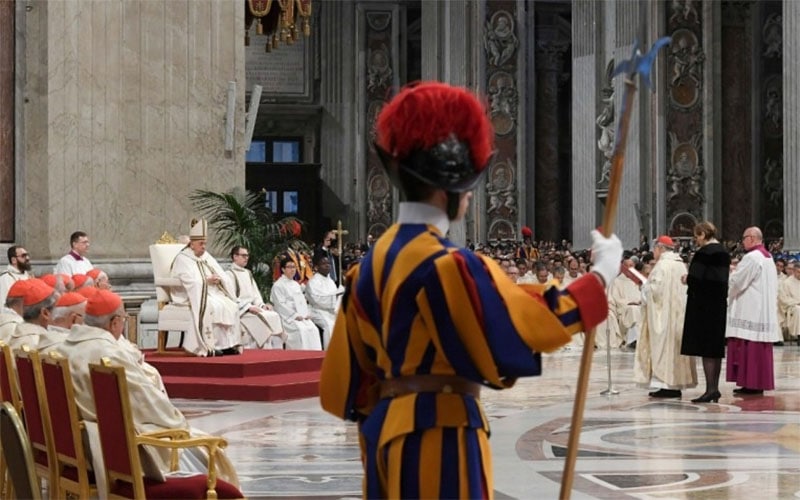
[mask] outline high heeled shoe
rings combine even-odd
[[[694,403],[701,403],[714,402],[714,403],[718,402],[721,395],[720,391],[716,391],[711,393],[706,393],[699,397],[691,400]]]

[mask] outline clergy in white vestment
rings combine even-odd
[[[582,272],[580,270],[579,262],[573,257],[568,257],[566,261],[566,273],[562,282],[562,286],[565,287],[575,281],[582,276]]]
[[[271,290],[270,299],[275,311],[280,315],[282,324],[287,335],[286,344],[286,349],[309,350],[322,350],[319,330],[316,325],[311,321],[309,308],[301,287],[293,278],[297,270],[297,266],[291,258],[283,256],[280,260],[281,277],[274,282]]]
[[[22,280],[13,284],[8,293],[4,304],[5,306],[0,313],[0,341],[4,343],[8,344],[18,325],[24,321],[22,317],[24,296],[25,291],[30,284],[30,280]]]
[[[781,336],[778,315],[778,276],[772,256],[763,245],[763,234],[758,227],[753,226],[744,231],[742,242],[747,252],[730,275],[729,280],[726,338],[727,346],[726,380],[741,386],[733,392],[747,394],[762,394],[764,390],[774,390],[773,343],[781,340]]]
[[[635,270],[633,261],[627,257],[621,264],[619,273],[608,287],[608,297],[609,313],[607,319],[598,326],[595,341],[597,347],[606,347],[608,339],[610,339],[611,347],[618,348],[637,341],[641,322],[641,293],[640,286],[645,278]],[[577,261],[573,260],[574,266],[578,265]]]
[[[171,298],[174,303],[190,305],[195,327],[194,332],[187,332],[183,346],[185,350],[199,356],[241,353],[241,331],[239,317],[239,309],[233,294],[233,288],[226,273],[212,256],[206,252],[207,232],[207,221],[202,220],[192,220],[190,231],[190,242],[174,259],[171,269],[171,276],[180,280],[184,287],[173,287]]]
[[[634,380],[639,386],[654,389],[649,396],[664,398],[676,397],[680,399],[682,389],[691,388],[697,386],[697,377],[694,357],[680,355],[681,349],[687,290],[682,278],[687,272],[687,268],[680,256],[674,252],[675,242],[668,236],[660,236],[654,246],[655,264],[646,283],[642,286],[643,318],[642,327],[637,345],[634,366]]]
[[[20,280],[26,280],[32,277],[30,273],[31,269],[30,257],[27,251],[23,248],[19,246],[10,246],[7,253],[9,263],[6,269],[0,275],[0,305],[5,303],[6,297],[11,286],[16,282]]]
[[[51,314],[51,322],[47,327],[46,332],[42,332],[39,337],[38,346],[30,346],[36,349],[43,355],[56,349],[68,336],[73,325],[83,323],[87,301],[87,297],[75,292],[68,292],[63,294],[59,297]]]
[[[86,256],[90,246],[90,242],[87,234],[82,231],[75,231],[70,237],[70,242],[71,250],[58,261],[53,274],[65,274],[71,276],[75,274],[85,274],[94,267]]]
[[[123,347],[119,341],[127,321],[127,317],[120,297],[112,292],[102,289],[89,298],[86,308],[85,324],[75,324],[64,342],[56,347],[56,351],[68,360],[75,390],[75,400],[81,419],[87,422],[87,432],[96,477],[100,480],[105,476],[99,450],[99,439],[96,429],[97,419],[89,369],[89,363],[99,364],[103,358],[107,358],[113,366],[124,366],[130,399],[133,424],[136,432],[143,433],[175,429],[184,429],[194,436],[203,434],[190,427],[185,417],[171,402],[161,386],[154,384],[150,375],[143,369],[138,356],[131,349]],[[145,446],[142,453],[145,476],[162,481],[163,475],[169,472],[169,450],[149,448]],[[197,448],[189,448],[181,451],[179,462],[180,471],[205,473],[207,461],[205,450]],[[238,486],[238,478],[232,464],[223,452],[218,450],[216,465],[220,478]]]
[[[315,273],[306,285],[305,294],[308,301],[311,320],[316,325],[322,329],[322,345],[325,350],[329,344],[341,297],[344,292],[344,287],[336,284],[330,276],[331,263],[326,255],[319,253],[314,256]]]
[[[23,299],[23,322],[18,324],[8,343],[12,350],[19,350],[22,346],[27,345],[32,349],[37,349],[40,335],[47,333],[47,327],[51,323],[52,311],[58,299],[59,295],[55,290],[39,279],[30,279],[27,283]]]
[[[792,275],[781,282],[779,286],[778,299],[780,313],[785,327],[787,331],[787,340],[800,338],[800,267],[792,266]]]
[[[237,245],[232,248],[231,255],[232,263],[227,273],[233,285],[234,293],[239,303],[243,342],[245,347],[250,347],[270,349],[283,349],[286,336],[281,323],[280,317],[263,299],[251,271],[246,268],[249,258],[249,249]]]

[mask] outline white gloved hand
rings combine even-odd
[[[592,249],[592,271],[600,275],[603,279],[607,287],[619,272],[623,251],[621,242],[617,236],[613,234],[608,238],[604,237],[598,230],[592,230],[591,235],[593,240]]]

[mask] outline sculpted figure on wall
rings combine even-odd
[[[612,59],[607,66],[605,86],[601,90],[602,100],[604,106],[602,111],[596,120],[596,124],[600,129],[600,137],[597,143],[598,149],[602,152],[605,159],[602,166],[598,187],[605,189],[608,185],[615,141],[615,133],[614,122],[615,118],[614,97],[614,91],[612,79],[612,75],[614,66],[614,59]]]
[[[493,66],[501,66],[507,62],[514,54],[519,44],[519,42],[514,32],[514,22],[509,12],[501,10],[495,13],[486,25],[484,37],[484,46],[489,64]]]
[[[774,205],[780,205],[782,201],[783,189],[783,171],[782,158],[768,158],[764,167],[764,179],[763,186],[768,203]]]
[[[763,42],[764,50],[763,55],[768,58],[778,57],[782,57],[782,16],[777,13],[772,13],[766,20],[762,29]]]
[[[695,134],[689,142],[680,143],[675,132],[669,132],[671,151],[671,165],[668,169],[666,179],[668,186],[667,200],[671,201],[683,193],[701,205],[705,202],[705,197],[703,193],[704,183],[704,169],[700,163],[701,134]]]
[[[671,14],[669,22],[681,24],[690,22],[690,20],[695,23],[699,23],[699,18],[693,0],[672,0],[671,7]]]
[[[392,71],[390,61],[389,50],[384,44],[381,49],[370,50],[369,55],[367,91],[371,92],[391,85]]]

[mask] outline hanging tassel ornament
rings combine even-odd
[[[264,33],[262,19],[260,18],[258,18],[257,22],[256,31],[258,35],[263,35]]]

